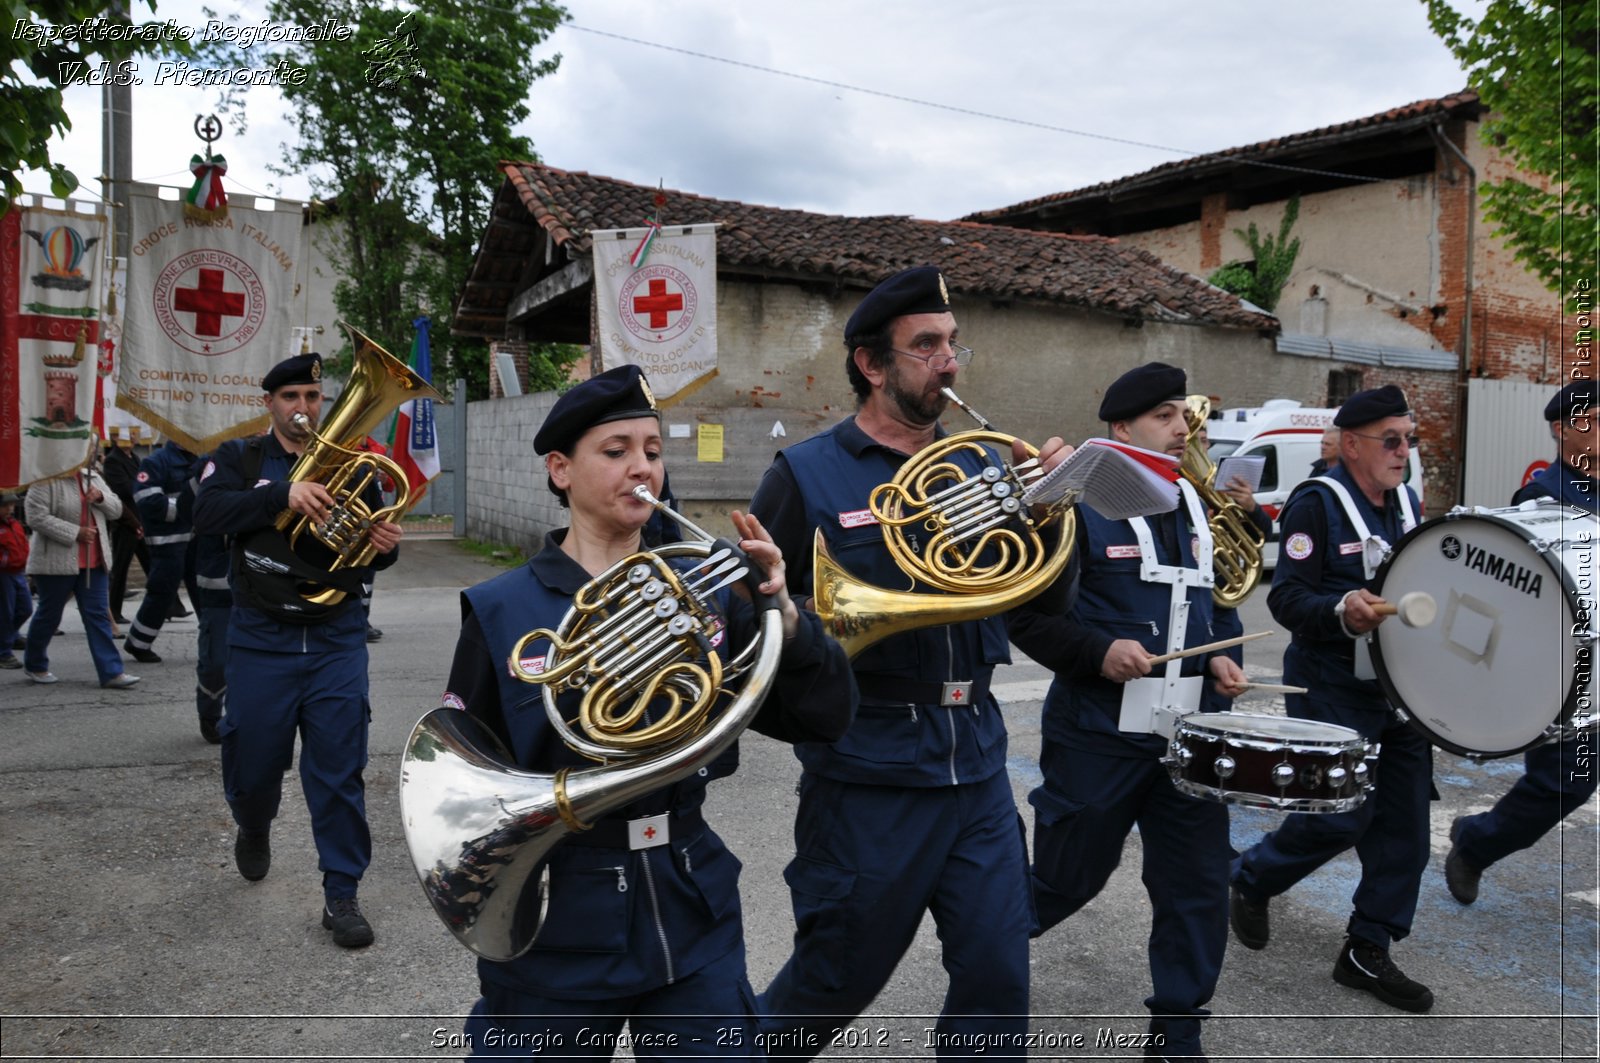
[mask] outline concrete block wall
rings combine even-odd
[[[532,551],[547,530],[566,524],[565,513],[547,487],[543,461],[534,453],[534,437],[557,397],[552,391],[468,403],[467,504],[466,537]]]

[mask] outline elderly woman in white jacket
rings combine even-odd
[[[47,651],[68,599],[75,597],[101,687],[126,690],[140,679],[125,672],[111,627],[108,598],[108,520],[115,520],[122,512],[122,503],[94,470],[86,468],[29,487],[24,511],[31,534],[27,573],[32,577],[40,599],[28,630],[24,659],[24,676],[35,684],[52,684],[59,680],[49,669]]]

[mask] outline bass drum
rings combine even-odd
[[[1375,672],[1390,702],[1437,747],[1476,759],[1511,756],[1576,726],[1592,712],[1595,592],[1595,543],[1600,523],[1592,513],[1551,503],[1525,503],[1518,508],[1459,510],[1417,526],[1399,542],[1377,578],[1377,591],[1392,602],[1408,591],[1426,591],[1439,602],[1435,623],[1411,629],[1392,617],[1376,629],[1371,645]]]

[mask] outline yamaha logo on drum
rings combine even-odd
[[[1468,569],[1485,575],[1492,580],[1506,584],[1525,594],[1536,597],[1542,594],[1542,576],[1539,572],[1519,565],[1484,548],[1463,543],[1456,535],[1445,535],[1440,542],[1440,551],[1445,558],[1451,560],[1464,559],[1464,564]]]

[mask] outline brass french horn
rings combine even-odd
[[[400,805],[409,854],[431,907],[459,941],[478,956],[504,962],[532,948],[544,918],[548,898],[544,870],[552,849],[602,816],[705,768],[733,743],[754,717],[771,688],[782,647],[782,620],[774,600],[757,597],[760,614],[757,636],[723,665],[710,643],[721,622],[708,603],[714,590],[751,575],[752,565],[731,543],[715,539],[638,487],[633,491],[699,538],[629,555],[581,588],[556,630],[534,629],[518,641],[506,664],[515,677],[540,687],[547,716],[556,733],[570,748],[597,762],[595,767],[540,773],[518,768],[493,735],[466,712],[444,707],[426,714],[413,729],[401,759]],[[578,715],[569,722],[558,709],[557,696],[582,692]],[[548,644],[541,667],[526,664],[529,646]],[[714,719],[711,712],[725,693],[733,699]],[[699,557],[691,567],[669,562]]]
[[[1185,417],[1189,433],[1180,468],[1181,475],[1189,482],[1211,514],[1208,522],[1213,541],[1213,601],[1217,606],[1236,609],[1250,594],[1262,577],[1264,536],[1233,499],[1214,485],[1217,470],[1199,434],[1210,414],[1210,400],[1204,395],[1189,395],[1186,401]]]
[[[944,593],[901,591],[878,587],[852,576],[832,555],[820,529],[814,539],[813,572],[814,606],[827,631],[853,657],[880,640],[909,630],[993,616],[1039,595],[1066,570],[1074,545],[1075,520],[1069,500],[1052,504],[1040,519],[1023,500],[1028,488],[1044,475],[1031,446],[1028,460],[1014,465],[1010,460],[1015,437],[999,431],[946,387],[943,394],[980,423],[979,429],[953,434],[924,448],[902,465],[891,481],[876,488],[869,497],[869,507],[882,529],[886,546],[900,569],[916,584]],[[1059,524],[1059,542],[1047,548],[1041,533]],[[964,455],[981,467],[976,476],[955,459]]]
[[[414,504],[404,469],[385,456],[357,449],[384,418],[405,402],[419,398],[442,400],[442,396],[410,368],[352,325],[341,322],[354,348],[352,371],[345,387],[318,430],[303,413],[293,418],[312,438],[289,474],[288,482],[319,482],[332,494],[334,502],[325,521],[318,523],[290,509],[280,514],[273,525],[287,536],[290,548],[303,559],[330,573],[362,567],[370,563],[377,552],[370,542],[370,530],[375,523],[398,520]],[[395,483],[396,501],[379,509],[369,506],[362,496],[380,475],[387,475]],[[332,586],[312,585],[303,590],[301,597],[317,605],[333,605],[347,596],[345,591]],[[330,563],[325,554],[306,556],[300,541],[307,533],[333,557]]]

